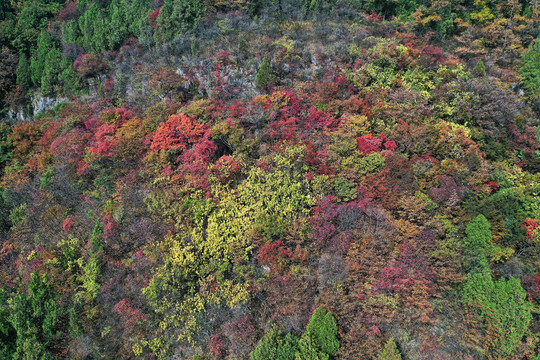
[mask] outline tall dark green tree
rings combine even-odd
[[[38,360],[49,360],[54,358],[47,348],[51,341],[57,336],[58,310],[54,300],[55,295],[51,287],[47,283],[47,279],[34,272],[28,290],[28,295],[20,293],[13,298],[10,304],[10,310],[9,321],[13,327],[16,333],[16,349],[13,359]]]
[[[46,58],[48,53],[54,46],[54,40],[51,34],[47,30],[42,30],[37,40],[37,49],[32,58],[30,66],[31,73],[31,77],[32,81],[35,86],[40,86],[43,73],[45,65]]]
[[[31,77],[30,67],[30,63],[26,55],[22,51],[19,55],[19,59],[17,68],[16,73],[17,78],[16,81],[17,84],[26,89],[30,87],[32,82]]]
[[[62,85],[64,93],[70,95],[76,92],[80,85],[80,79],[79,77],[73,68],[71,61],[67,58],[63,57],[61,61],[61,66],[62,72],[60,73],[58,78]]]
[[[521,78],[529,95],[534,96],[540,95],[540,40],[537,38],[529,47],[526,53],[525,52],[522,56],[523,65],[520,69]]]
[[[41,82],[41,91],[43,95],[49,95],[53,93],[55,85],[58,83],[58,77],[60,69],[61,55],[60,50],[56,48],[52,48],[48,53],[45,59],[42,77]]]
[[[206,6],[201,0],[166,0],[165,1],[157,18],[157,23],[158,27],[157,32],[157,40],[164,42],[169,41],[181,34],[187,31],[194,29],[206,12]]]

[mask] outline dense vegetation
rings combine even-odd
[[[281,360],[336,359],[540,359],[540,51],[539,2],[522,0],[382,0],[77,0],[0,1],[0,359],[277,359]]]

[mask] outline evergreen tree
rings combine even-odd
[[[10,313],[8,305],[8,297],[5,288],[0,288],[0,359],[11,359],[13,354],[15,350],[15,342],[16,334],[9,320]],[[0,197],[0,203],[2,200]]]
[[[390,338],[386,343],[385,345],[378,354],[377,357],[378,360],[401,360],[402,358],[398,348],[393,338]]]
[[[270,84],[277,81],[277,77],[273,72],[269,59],[266,54],[262,62],[258,72],[257,73],[255,81],[256,86],[260,88],[264,88]]]
[[[278,360],[294,360],[296,351],[298,350],[298,338],[291,334],[290,333],[283,337],[275,330],[270,330],[260,341],[258,346],[251,354],[251,360],[265,360],[269,359]]]
[[[486,73],[486,71],[484,63],[482,60],[483,59],[479,59],[472,72],[480,76],[484,76]]]
[[[529,95],[533,96],[540,95],[540,41],[538,37],[529,47],[527,52],[522,55],[523,64],[520,70],[522,80]]]
[[[64,92],[66,94],[74,94],[79,87],[80,83],[79,81],[79,77],[73,68],[71,61],[67,58],[63,56],[61,63],[61,67],[62,71],[59,75],[59,81],[62,83]]]
[[[466,236],[464,240],[464,251],[466,259],[468,262],[468,266],[470,270],[477,269],[481,270],[489,265],[487,261],[487,257],[491,242],[492,235],[489,222],[484,215],[479,215],[470,221],[466,228]]]
[[[31,77],[30,68],[30,64],[25,54],[22,51],[19,55],[19,59],[17,68],[16,73],[17,78],[16,83],[22,87],[26,89],[30,87],[32,82]]]
[[[62,42],[66,44],[68,44],[77,43],[81,41],[80,38],[80,31],[79,26],[76,20],[72,19],[68,21],[62,26]]]
[[[129,24],[126,18],[124,13],[126,9],[127,4],[121,4],[119,0],[113,0],[109,7],[110,11],[110,22],[109,26],[110,30],[108,33],[108,45],[110,49],[115,49],[121,46],[124,41],[128,38],[128,28]]]
[[[313,314],[306,329],[306,333],[312,336],[318,346],[323,352],[333,356],[336,354],[339,349],[339,342],[337,338],[338,330],[337,323],[333,315],[327,311],[324,307],[318,307]]]
[[[41,91],[43,95],[50,95],[54,90],[54,86],[58,83],[59,67],[61,60],[61,54],[59,49],[52,48],[47,55],[45,59],[43,73],[41,80]]]
[[[16,333],[16,349],[13,359],[35,359],[43,360],[54,359],[46,347],[52,339],[56,337],[56,328],[58,321],[58,311],[54,299],[54,294],[51,288],[46,282],[46,277],[41,278],[35,271],[28,289],[28,295],[19,293],[12,300],[10,304],[11,313],[9,317],[9,321],[13,327]]]
[[[195,28],[200,20],[206,12],[206,7],[203,2],[196,0],[165,0],[157,19],[158,28],[157,33],[158,40],[164,42],[169,41],[178,35]]]
[[[34,86],[40,86],[43,73],[45,65],[46,58],[49,52],[54,46],[54,40],[51,34],[47,31],[43,30],[40,34],[37,41],[37,50],[32,58],[30,66],[31,72],[31,78]]]

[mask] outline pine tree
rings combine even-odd
[[[398,348],[393,338],[390,338],[386,343],[385,345],[378,354],[377,357],[378,360],[401,360],[402,358]]]
[[[257,87],[262,88],[266,87],[268,85],[277,81],[277,78],[273,72],[268,56],[266,55],[263,60],[259,69],[256,76],[255,83]]]
[[[540,95],[540,41],[538,37],[529,47],[527,52],[522,55],[523,64],[520,70],[522,80],[529,95],[533,96]]]
[[[479,215],[470,221],[466,228],[466,236],[464,240],[464,250],[465,256],[469,264],[468,265],[470,270],[476,269],[480,269],[480,270],[489,265],[487,261],[487,256],[490,248],[492,235],[489,222],[484,215]]]
[[[43,95],[50,95],[54,90],[54,86],[58,83],[59,67],[61,60],[61,54],[59,49],[54,48],[50,50],[45,59],[43,73],[41,80],[41,91]]]
[[[77,74],[74,70],[71,61],[67,58],[63,56],[61,63],[61,67],[62,71],[59,75],[59,81],[62,83],[64,92],[66,94],[74,94],[79,86],[79,78]]]
[[[251,360],[265,360],[269,359],[278,360],[294,360],[296,352],[298,348],[298,338],[291,334],[290,333],[283,337],[275,330],[270,330],[260,341],[258,347],[251,353]]]
[[[28,289],[28,296],[20,293],[13,298],[10,304],[11,313],[9,317],[9,321],[16,332],[16,352],[14,356],[15,359],[36,359],[45,360],[54,358],[46,348],[47,344],[56,336],[56,328],[58,321],[58,311],[54,299],[54,294],[45,277],[41,278],[35,271]]]
[[[16,83],[22,87],[26,89],[30,87],[32,82],[31,77],[30,68],[30,64],[25,54],[22,51],[19,56],[18,66],[17,67],[16,74],[17,78]]]
[[[484,76],[486,73],[486,69],[483,61],[481,60],[483,59],[479,59],[472,72],[480,76]]]
[[[157,40],[164,42],[172,40],[176,36],[190,30],[193,30],[206,12],[206,7],[203,2],[196,0],[180,0],[176,1],[172,0],[165,0],[157,19],[158,30],[157,31]]]
[[[333,315],[327,311],[324,307],[318,307],[313,314],[306,329],[306,333],[309,333],[314,339],[316,343],[322,351],[332,356],[336,354],[339,349],[339,343],[337,337],[338,330],[337,323]]]
[[[46,58],[48,53],[54,46],[54,40],[51,34],[45,30],[43,30],[38,37],[37,42],[37,50],[32,58],[30,66],[31,72],[31,78],[33,83],[36,87],[41,85],[41,81],[45,65]]]

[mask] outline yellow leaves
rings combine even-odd
[[[494,244],[491,249],[491,253],[490,260],[493,262],[500,263],[505,262],[514,254],[515,250],[512,248],[506,247],[502,247],[496,244]]]

